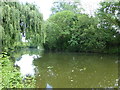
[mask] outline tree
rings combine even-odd
[[[70,26],[73,22],[72,21],[72,17],[73,19],[75,14],[73,12],[69,11],[61,11],[63,12],[59,12],[54,15],[50,17],[46,23],[45,29],[46,33],[46,39],[45,39],[46,41],[45,46],[47,47],[44,47],[48,49],[61,50],[65,50],[67,47],[67,43],[64,43],[68,41],[67,39],[68,39],[70,31],[68,30],[70,30]]]
[[[99,8],[97,12],[97,16],[99,20],[100,24],[99,22],[99,28],[101,29],[106,33],[106,37],[108,45],[111,44],[116,44],[117,42],[117,46],[120,42],[120,36],[118,32],[118,31],[120,28],[120,10],[119,12],[120,6],[119,8],[120,4],[120,1],[116,0],[116,1],[114,0],[112,1],[105,1],[100,3],[101,7]]]
[[[41,13],[39,12],[37,7],[35,5],[26,3],[25,5],[21,4],[18,2],[0,2],[1,3],[1,7],[2,11],[1,18],[2,21],[0,27],[0,32],[2,32],[2,36],[1,40],[3,47],[2,46],[3,50],[5,47],[9,48],[13,48],[17,46],[18,46],[18,44],[22,43],[21,39],[23,35],[27,40],[28,40],[31,45],[36,46],[41,44],[42,42],[42,36],[41,32],[42,34],[41,27],[43,18]]]
[[[108,25],[112,26],[110,28],[114,25],[118,28],[119,27],[120,29],[120,19],[119,14],[120,14],[119,10],[120,2],[116,2],[112,1],[114,2],[102,2],[100,3],[101,7],[102,8],[98,9],[98,13],[97,14],[101,21],[101,26],[103,23],[103,26],[107,27],[107,25]]]
[[[58,0],[58,2],[54,2],[53,5],[52,9],[51,7],[52,14],[54,14],[61,11],[67,10],[71,11],[75,13],[81,13],[82,7],[81,9],[80,2],[77,1],[77,2],[73,0],[74,1],[63,1],[59,2]]]
[[[90,17],[88,15],[84,14],[77,14],[73,12],[69,11],[63,11],[56,13],[57,14],[51,16],[48,20],[46,24],[46,29],[45,27],[46,33],[46,37],[45,48],[52,50],[64,51],[68,50],[66,51],[93,51],[101,49],[105,47],[105,38],[103,36],[103,32],[98,29],[97,27],[97,23],[98,23],[96,18]]]

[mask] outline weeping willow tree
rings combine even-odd
[[[27,42],[29,43],[33,46],[37,46],[41,44],[42,44],[43,38],[41,28],[43,18],[41,13],[38,10],[37,6],[36,6],[32,4],[26,3],[27,4],[22,4],[18,2],[1,2],[0,0],[0,10],[2,13],[0,15],[1,22],[0,23],[0,38],[2,45],[2,50],[4,50],[6,48],[13,48],[23,43],[22,41],[22,37],[26,37],[24,38],[29,41]]]

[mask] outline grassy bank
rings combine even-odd
[[[13,66],[15,65],[13,63],[9,56],[5,55],[8,53],[3,53],[5,54],[0,54],[0,70],[1,68],[0,75],[0,90],[3,88],[34,88],[35,86],[35,81],[34,77],[30,77],[28,78],[24,81],[21,79],[23,79],[20,75],[19,69]]]

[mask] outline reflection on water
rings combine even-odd
[[[24,54],[26,55],[22,55],[19,61],[16,61],[14,65],[17,66],[21,67],[20,68],[20,71],[23,77],[24,76],[30,76],[28,75],[33,76],[34,76],[35,72],[35,67],[33,63],[33,60],[37,58],[41,58],[40,57],[39,55],[34,55]]]
[[[45,53],[39,60],[35,61],[34,62],[35,66],[38,66],[39,74],[40,75],[36,76],[37,80],[37,87],[41,88],[45,88],[47,83],[48,83],[54,88],[101,88],[114,87],[118,87],[118,63],[115,62],[118,60],[117,56],[113,55],[94,54],[87,54],[69,53]]]
[[[20,66],[20,70],[23,76],[24,75],[30,74],[33,75],[35,74],[35,70],[33,70],[37,67],[39,73],[40,74],[36,75],[36,87],[39,88],[101,88],[114,87],[118,87],[118,56],[114,55],[97,54],[93,54],[71,53],[47,53],[41,54],[41,51],[31,49],[33,50],[29,51],[27,50],[23,53],[18,53],[20,52],[13,54],[18,58],[21,54],[22,58],[14,63]],[[35,57],[36,59],[36,55],[43,56],[39,58],[37,58],[37,60],[34,60]]]
[[[52,86],[47,83],[46,88],[52,88]]]
[[[37,69],[33,62],[35,59],[40,58],[41,58],[42,52],[43,51],[39,49],[39,50],[34,48],[28,49],[30,48],[25,48],[17,50],[15,52],[11,53],[11,56],[15,58],[15,60],[16,60],[14,65],[17,66],[21,67],[20,68],[20,71],[22,76],[30,76],[28,75],[33,76],[35,74]]]

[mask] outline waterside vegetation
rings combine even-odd
[[[0,88],[20,88],[31,87],[35,87],[35,81],[34,77],[29,77],[33,79],[31,80],[28,79],[24,84],[18,68],[15,68],[12,60],[8,53],[8,52],[19,48],[26,47],[42,47],[47,51],[52,51],[83,52],[89,52],[110,53],[120,53],[120,11],[119,13],[120,6],[120,2],[118,1],[114,1],[114,0],[111,2],[105,1],[100,3],[101,7],[96,11],[94,16],[90,16],[86,14],[82,13],[83,8],[81,8],[79,3],[73,2],[72,3],[68,2],[58,2],[54,3],[52,9],[51,8],[52,13],[50,17],[45,21],[43,19],[43,15],[39,12],[39,8],[36,5],[27,3],[26,4],[22,4],[18,2],[4,2],[0,1],[0,9],[2,12],[0,15],[0,40],[1,44],[0,45],[1,49],[0,58],[0,64],[1,68],[0,75],[1,75],[0,80],[2,80],[0,84]]]

